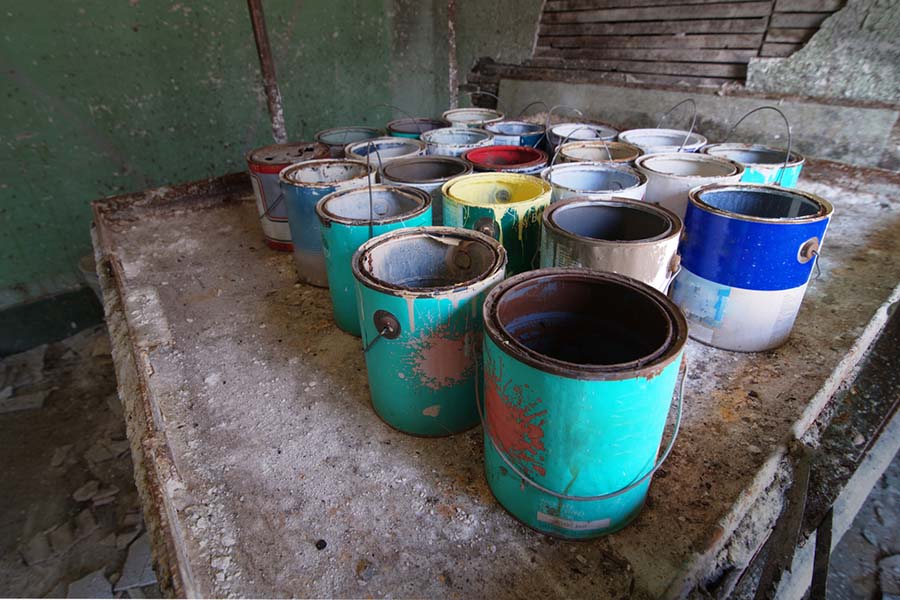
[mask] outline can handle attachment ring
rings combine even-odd
[[[390,339],[395,339],[401,334],[401,327],[399,322],[393,314],[384,310],[377,310],[373,316],[373,322],[378,333],[364,348],[364,353],[368,352],[371,347],[381,338]]]
[[[483,408],[477,393],[476,398],[477,409],[484,430],[494,449],[506,465],[516,475],[524,482],[538,490],[561,500],[574,501],[600,501],[614,498],[635,489],[649,479],[665,462],[670,454],[678,435],[682,418],[684,389],[687,376],[687,361],[683,357],[680,371],[681,379],[678,389],[676,408],[676,414],[671,437],[664,451],[653,467],[644,474],[624,487],[610,493],[594,496],[576,496],[557,493],[537,483],[513,464],[507,456],[499,447],[486,422]]]
[[[742,116],[728,131],[722,143],[726,143],[739,124],[746,118],[756,112],[763,110],[771,110],[777,112],[782,118],[785,124],[787,130],[788,142],[787,148],[783,165],[776,179],[775,184],[780,186],[784,174],[790,161],[792,146],[792,129],[789,121],[783,111],[774,106],[769,105],[765,105],[753,109]]]
[[[475,230],[494,239],[499,239],[500,227],[496,221],[489,217],[482,217],[475,222],[474,227]]]
[[[659,129],[661,125],[669,114],[681,106],[687,103],[691,104],[693,111],[690,127],[685,137],[677,151],[681,152],[692,134],[693,134],[697,117],[697,108],[696,103],[693,98],[688,98],[683,100],[672,107],[661,116],[657,123],[656,128]]]

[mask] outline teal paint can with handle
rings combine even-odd
[[[354,253],[365,242],[374,237],[400,228],[430,225],[432,220],[431,194],[416,188],[401,186],[375,185],[332,193],[317,202],[316,210],[319,220],[330,293],[332,299],[334,319],[339,328],[355,336],[361,336],[354,279],[351,264]]]
[[[507,257],[502,245],[496,240],[476,231],[445,227],[420,227],[392,231],[365,242],[354,256],[352,265],[357,287],[359,315],[372,404],[375,411],[387,424],[405,433],[422,436],[445,436],[464,431],[478,424],[479,416],[476,404],[477,388],[481,385],[482,339],[483,332],[482,305],[487,292],[504,278]]]
[[[681,311],[662,292],[626,276],[580,269],[550,268],[527,272],[507,279],[492,290],[484,304],[484,424],[485,470],[490,489],[500,504],[522,523],[543,533],[570,539],[584,539],[615,532],[636,518],[645,502],[652,475],[666,459],[677,436],[681,412],[681,393],[669,444],[659,453],[687,338],[687,323]]]

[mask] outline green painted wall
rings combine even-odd
[[[3,35],[0,39],[0,63],[5,80],[0,121],[0,307],[79,285],[77,259],[90,251],[90,201],[98,197],[211,176],[244,168],[242,157],[247,150],[272,141],[246,5],[243,0],[200,0],[179,2],[152,0],[38,0],[5,3]],[[266,0],[264,4],[291,138],[308,140],[318,129],[345,124],[382,124],[399,113],[378,105],[387,102],[416,115],[437,114],[447,106],[446,3],[441,1],[391,0]],[[515,61],[529,56],[541,0],[504,0],[488,3],[475,0],[457,0],[460,79],[479,55]]]

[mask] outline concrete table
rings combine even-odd
[[[790,342],[776,351],[754,354],[726,352],[690,342],[686,351],[690,364],[682,432],[668,462],[653,481],[648,504],[636,522],[621,532],[592,542],[566,543],[535,533],[514,520],[494,501],[483,477],[481,429],[444,439],[419,439],[393,431],[371,411],[361,342],[333,325],[328,291],[297,284],[291,255],[271,251],[264,245],[247,177],[243,174],[95,202],[95,243],[120,390],[159,576],[168,593],[191,596],[410,597],[677,597],[720,582],[743,569],[766,538],[780,511],[790,472],[785,470],[787,445],[793,437],[812,436],[831,398],[853,371],[887,320],[888,306],[900,297],[900,209],[896,174],[812,160],[802,175],[800,186],[832,200],[836,212],[822,251],[821,277],[811,283]]]

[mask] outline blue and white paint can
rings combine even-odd
[[[688,318],[691,338],[727,350],[754,352],[776,348],[788,340],[833,211],[830,202],[810,193],[768,185],[738,183],[704,185],[691,190],[684,223],[685,233],[680,249],[682,269],[675,279],[672,296]]]

